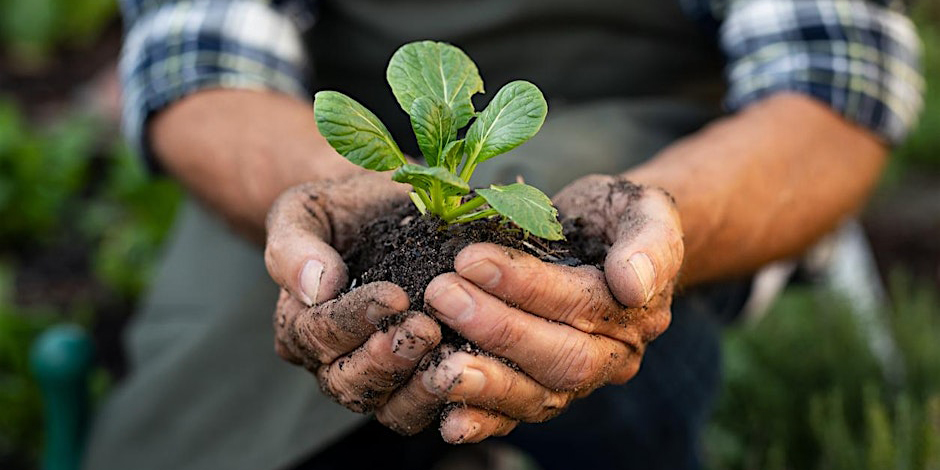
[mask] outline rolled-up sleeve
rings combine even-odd
[[[912,21],[892,1],[832,0],[733,0],[724,3],[723,18],[718,31],[720,44],[728,59],[727,74],[729,89],[725,103],[732,112],[778,91],[794,91],[807,94],[823,102],[847,119],[867,128],[891,144],[898,144],[912,129],[922,108],[924,81],[920,70],[921,44]]]
[[[209,88],[225,88],[273,90],[304,99],[308,98],[305,82],[307,67],[300,31],[292,20],[273,5],[261,0],[231,0],[147,1],[124,0],[121,5],[127,27],[119,68],[123,87],[123,128],[128,139],[154,168],[155,162],[150,154],[145,130],[148,118],[175,101],[198,90]]]

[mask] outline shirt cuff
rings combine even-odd
[[[869,2],[846,0],[807,1],[803,0],[740,0],[732,3],[720,31],[721,45],[728,57],[727,73],[729,84],[726,106],[733,112],[778,91],[794,91],[807,94],[823,102],[849,120],[867,128],[891,144],[899,144],[912,129],[923,105],[924,80],[920,71],[921,43],[912,22],[900,12]]]
[[[119,69],[123,85],[123,126],[126,137],[153,170],[160,169],[150,150],[146,132],[147,121],[153,114],[179,99],[198,90],[209,88],[251,89],[277,91],[306,100],[310,98],[304,83],[306,60],[300,33],[291,20],[266,3],[252,0],[195,0],[170,3],[147,12],[136,20],[127,33],[121,56]]]

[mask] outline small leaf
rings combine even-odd
[[[418,145],[429,166],[438,166],[442,164],[441,156],[446,145],[456,137],[457,129],[454,125],[454,115],[450,108],[442,101],[433,95],[418,97],[412,102],[410,114],[412,127],[415,133]]]
[[[462,161],[464,156],[463,150],[464,146],[464,139],[449,142],[442,153],[442,158],[441,158],[443,165],[452,172],[456,172],[456,170]]]
[[[505,186],[492,186],[488,189],[479,189],[475,192],[484,198],[491,207],[524,230],[538,237],[549,240],[559,240],[564,238],[561,224],[557,220],[557,210],[546,195],[535,187],[520,183],[516,183]]]
[[[426,205],[421,198],[417,192],[410,192],[409,195],[410,199],[422,215],[425,215],[427,211]]]
[[[378,171],[385,171],[397,168],[407,161],[385,126],[376,115],[350,97],[336,91],[321,91],[315,94],[314,108],[316,122],[319,131],[336,151],[352,162],[367,169]]]
[[[547,104],[540,90],[530,82],[519,80],[510,83],[501,88],[494,98],[468,129],[466,136],[465,150],[476,164],[503,153],[507,152],[520,145],[535,135],[543,124],[547,111]]]
[[[425,167],[420,165],[410,164],[406,164],[397,169],[391,178],[395,181],[410,184],[414,187],[429,190],[435,182],[440,183],[442,191],[444,196],[450,196],[463,195],[469,193],[469,187],[467,182],[454,175],[444,168],[440,167]]]
[[[438,98],[455,113],[455,128],[459,129],[466,125],[474,114],[471,98],[474,94],[484,92],[483,83],[475,64],[462,50],[449,44],[431,41],[421,41],[407,44],[398,49],[391,58],[386,73],[386,78],[399,104],[406,113],[410,113],[412,109],[412,102],[420,96],[433,96]]]

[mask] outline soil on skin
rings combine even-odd
[[[426,310],[424,303],[424,289],[434,277],[453,270],[453,262],[459,251],[472,243],[485,242],[499,244],[531,254],[545,261],[572,266],[591,264],[601,268],[607,247],[599,238],[582,235],[578,221],[567,220],[563,223],[566,240],[548,241],[531,236],[527,237],[514,225],[496,218],[484,219],[466,223],[447,225],[438,219],[421,215],[409,202],[395,211],[372,221],[361,229],[356,242],[347,253],[345,258],[352,281],[350,288],[377,281],[390,281],[402,287],[409,295],[412,310]],[[450,344],[459,349],[476,350],[471,344],[447,328],[443,328],[443,344]]]

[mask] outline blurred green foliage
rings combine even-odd
[[[927,84],[924,99],[924,109],[917,126],[902,145],[894,151],[884,178],[888,190],[900,181],[905,174],[927,170],[935,173],[940,172],[940,131],[940,91],[940,18],[940,0],[922,0],[916,3],[912,15],[923,42],[923,70]]]
[[[67,319],[92,328],[105,305],[131,305],[145,285],[161,243],[173,219],[181,194],[177,186],[165,180],[152,179],[108,126],[91,116],[69,115],[45,127],[29,123],[12,102],[0,99],[0,221],[0,319],[0,468],[33,468],[40,444],[41,411],[37,386],[29,375],[27,356],[32,341],[49,325]],[[24,272],[39,269],[33,276],[71,276],[89,288],[55,299],[55,304],[25,304],[18,299],[18,279]],[[81,258],[86,272],[43,272],[36,265],[49,253],[64,253]],[[101,394],[109,379],[101,369],[93,377],[95,387]]]
[[[117,16],[117,2],[113,0],[0,0],[0,44],[4,46],[4,51],[26,66],[44,63],[58,49],[63,47],[80,48],[86,46],[99,36],[105,25]]]
[[[940,300],[934,287],[916,287],[902,279],[896,279],[891,290],[894,300],[893,310],[885,313],[904,360],[906,380],[899,388],[886,381],[851,313],[832,297],[810,288],[790,289],[761,322],[752,328],[740,327],[728,331],[724,343],[725,389],[705,441],[712,470],[739,469],[824,469],[829,470],[940,469]]]

